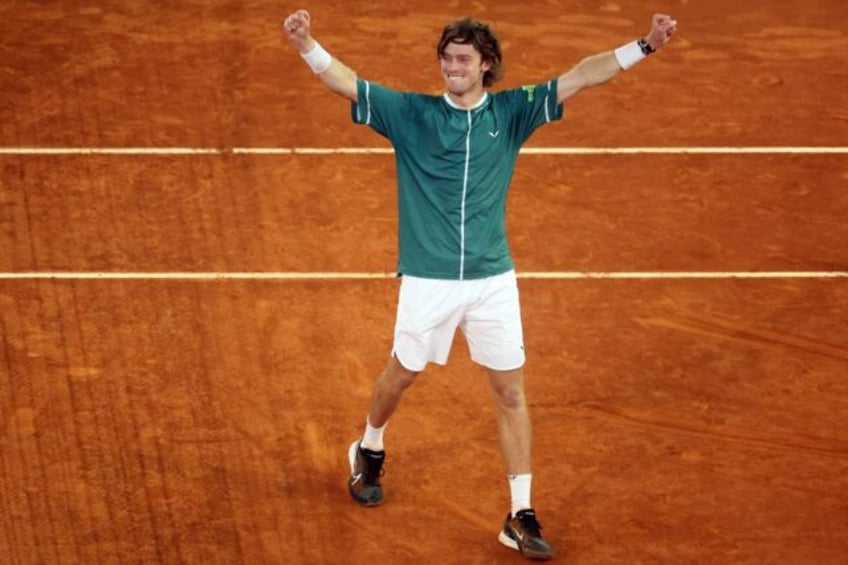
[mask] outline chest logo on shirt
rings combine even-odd
[[[532,103],[534,99],[535,95],[535,91],[538,85],[525,85],[520,88],[526,93],[528,103]]]
[[[493,138],[497,138],[500,132],[500,130],[498,130],[493,132],[489,130],[488,135],[489,135]]]

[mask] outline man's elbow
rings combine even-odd
[[[345,80],[341,88],[337,93],[354,102],[358,102],[358,96],[357,79],[356,74],[351,71],[349,76]]]
[[[327,71],[319,75],[322,81],[328,89],[337,94],[353,101],[357,101],[357,76],[355,72],[340,65],[334,64]]]

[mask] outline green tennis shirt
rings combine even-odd
[[[391,141],[395,151],[399,215],[399,252],[397,269],[398,273],[427,278],[460,280],[482,278],[504,273],[514,268],[507,241],[505,221],[506,199],[520,147],[540,125],[563,118],[563,105],[557,103],[557,80],[486,94],[471,110],[457,107],[446,94],[438,96],[396,91],[358,78],[358,101],[352,104],[352,118],[355,123],[367,125]]]

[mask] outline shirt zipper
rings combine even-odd
[[[472,122],[472,113],[470,108],[467,112],[468,129],[466,137],[466,154],[463,181],[461,208],[461,213],[460,236],[461,240],[460,253],[460,263],[459,280],[464,280],[464,265],[465,243],[465,226],[466,204],[466,198],[468,183],[468,175],[470,159],[470,149]]]

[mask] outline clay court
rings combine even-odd
[[[539,129],[521,155],[509,198],[508,229],[520,279],[534,443],[533,502],[561,564],[845,564],[848,560],[848,15],[842,0],[658,1],[339,2],[199,1],[6,2],[0,8],[0,403],[0,564],[188,563],[209,564],[524,563],[524,558],[496,542],[510,500],[485,373],[472,364],[460,334],[447,367],[431,366],[408,393],[386,431],[385,505],[361,508],[348,497],[346,447],[362,430],[372,382],[389,357],[397,296],[394,158],[385,139],[351,122],[348,102],[327,92],[280,33],[281,18],[298,7],[311,10],[314,34],[328,50],[366,78],[399,89],[439,93],[443,86],[433,48],[443,25],[467,13],[492,24],[502,41],[507,73],[497,89],[548,80],[588,55],[616,47],[647,32],[651,14],[663,10],[679,20],[680,33],[665,50],[615,79],[568,102],[563,121]]]

